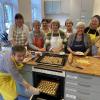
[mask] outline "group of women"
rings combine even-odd
[[[71,19],[67,19],[65,22],[66,32],[63,32],[60,28],[60,23],[58,20],[54,20],[42,19],[42,21],[34,20],[33,24],[33,28],[31,32],[29,32],[28,27],[24,24],[24,20],[23,16],[19,13],[15,15],[15,24],[11,26],[8,37],[11,42],[12,45],[18,44],[26,46],[28,46],[29,49],[39,51],[47,51],[57,53],[62,52],[75,54],[78,51],[82,52],[86,55],[94,55],[98,54],[97,52],[99,47],[96,45],[94,44],[98,44],[95,42],[98,42],[100,38],[98,38],[99,36],[100,35],[98,30],[97,30],[100,26],[100,16],[98,15],[96,15],[92,17],[88,26],[87,28],[85,24],[85,23],[80,21],[76,24],[76,28],[74,31],[73,27],[73,23]],[[97,36],[97,40],[96,38]]]
[[[22,76],[19,70],[23,69],[23,65],[24,66],[22,63],[24,59],[26,54],[26,50],[25,46],[27,46],[28,49],[38,51],[44,51],[58,53],[64,52],[67,53],[71,53],[75,55],[78,54],[75,52],[80,52],[84,54],[85,55],[99,55],[100,57],[100,30],[98,32],[98,29],[100,29],[100,17],[99,15],[96,15],[91,18],[89,26],[87,28],[84,22],[78,22],[76,25],[76,29],[74,32],[73,28],[73,24],[72,20],[68,19],[65,21],[66,31],[67,32],[63,32],[60,28],[60,22],[57,20],[53,20],[43,19],[40,24],[40,21],[36,20],[33,23],[33,28],[31,32],[30,33],[28,27],[24,24],[24,20],[23,16],[19,13],[15,15],[15,24],[12,25],[9,30],[8,38],[11,43],[12,47],[12,50],[6,54],[1,56],[0,61],[0,94],[3,96],[4,100],[18,100],[17,96],[18,98],[19,93],[17,89],[22,90],[23,87],[24,89],[25,94],[24,95],[29,97],[33,94],[34,95],[38,95],[40,92],[40,90],[34,87],[25,80]],[[27,93],[28,90],[28,95]],[[42,28],[41,26],[42,24]],[[11,94],[12,92],[12,96]]]

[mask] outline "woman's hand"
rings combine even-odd
[[[55,53],[59,53],[63,48],[61,47],[59,48],[52,48],[49,50]]]
[[[84,52],[84,56],[87,56],[88,52]]]
[[[16,45],[16,41],[14,40],[9,41],[11,42],[12,46]]]
[[[36,88],[32,86],[30,86],[27,90],[30,94],[35,95],[39,95],[40,93],[40,89]]]
[[[46,51],[46,49],[45,48],[41,48],[41,49],[38,50],[42,52]]]
[[[84,55],[87,56],[90,51],[89,47],[86,51],[85,53],[84,51]]]
[[[23,85],[26,89],[26,91],[33,95],[37,95],[41,92],[40,91],[39,89],[34,87],[24,80],[23,83]]]

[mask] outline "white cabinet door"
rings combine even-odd
[[[61,4],[60,0],[45,0],[44,3],[45,14],[60,14],[61,10]]]
[[[61,12],[61,4],[60,0],[53,0],[53,13],[56,14],[60,14]]]
[[[71,0],[61,0],[61,13],[65,14],[69,14],[70,12],[70,6]]]
[[[47,1],[48,0],[44,1],[44,8],[45,14],[51,14],[53,10],[53,6],[52,8],[53,4],[53,2],[51,0]]]

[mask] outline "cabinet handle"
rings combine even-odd
[[[66,98],[68,98],[76,100],[76,96],[71,94],[66,94]]]
[[[77,90],[70,88],[66,88],[66,92],[69,91],[73,92],[77,92]]]
[[[73,79],[78,79],[78,77],[76,76],[70,75],[66,75],[66,78]]]
[[[85,92],[78,90],[79,93],[85,95],[90,95],[90,93]]]
[[[78,83],[78,85],[85,87],[92,87],[90,85]]]
[[[79,84],[77,83],[73,82],[75,83],[71,82],[66,82],[66,84],[73,85],[77,86]]]
[[[91,77],[88,76],[79,75],[79,78],[88,79],[94,79],[90,76]]]

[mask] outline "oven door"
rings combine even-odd
[[[38,87],[41,83],[42,82],[43,84],[44,81],[50,83],[57,83],[58,85],[58,86],[55,91],[56,91],[55,94],[56,95],[53,95],[49,94],[51,90],[50,91],[48,90],[49,93],[46,93],[42,91],[38,96],[31,97],[33,98],[30,100],[60,100],[64,98],[64,84],[65,78],[60,76],[52,75],[38,72],[33,72],[33,85],[34,87]],[[49,85],[46,87],[47,86],[43,86],[47,88],[49,87],[52,85],[47,84]],[[44,90],[46,90],[45,88]]]

